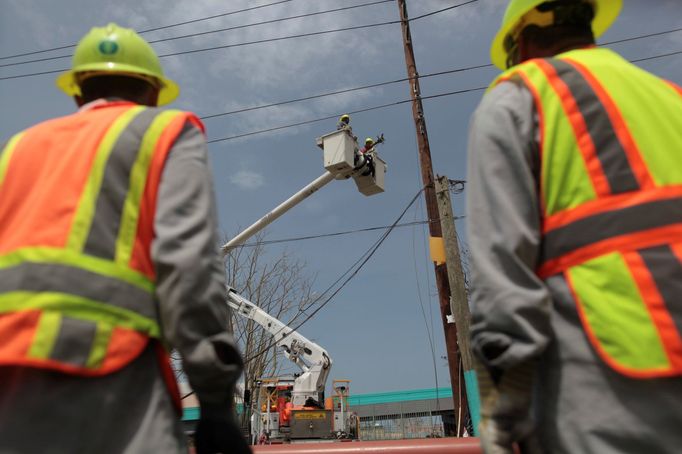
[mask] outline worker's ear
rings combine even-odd
[[[155,107],[158,106],[159,88],[155,87],[149,90],[148,90],[146,98],[143,103],[143,104],[151,107]]]

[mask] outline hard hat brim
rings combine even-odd
[[[614,23],[622,8],[622,0],[594,0],[596,13],[592,23],[592,29],[596,39],[600,36]],[[529,11],[521,11],[504,24],[502,26],[493,40],[490,51],[490,57],[493,64],[502,70],[507,70],[506,66],[507,54],[504,47],[504,42],[507,34],[513,30],[519,21]],[[534,7],[548,0],[540,0],[532,7]]]
[[[89,71],[98,71],[105,72],[112,75],[125,75],[144,74],[138,67],[131,66],[123,64],[105,64],[97,63],[90,65],[82,65],[77,68],[65,72],[61,74],[56,78],[55,83],[57,87],[69,96],[80,96],[81,92],[76,77],[77,73]],[[177,98],[180,92],[179,86],[173,80],[149,73],[148,75],[157,79],[161,82],[161,85],[157,104],[160,106],[168,104]]]

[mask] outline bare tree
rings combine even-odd
[[[241,295],[274,317],[291,326],[296,324],[318,302],[313,298],[312,289],[313,277],[306,273],[305,263],[294,257],[286,250],[277,255],[269,256],[262,242],[262,235],[247,246],[233,249],[225,258],[227,282]],[[233,329],[235,337],[239,343],[246,361],[244,375],[245,386],[252,390],[254,381],[259,378],[276,376],[289,366],[287,362],[280,359],[282,352],[274,346],[272,336],[252,321],[233,313]]]
[[[277,255],[268,255],[260,234],[246,246],[235,248],[225,258],[226,282],[244,297],[268,313],[290,326],[295,326],[318,302],[313,298],[312,287],[314,276],[306,274],[305,263],[294,257],[286,250]],[[253,389],[254,381],[262,377],[275,377],[289,366],[288,361],[281,359],[282,353],[274,344],[272,336],[255,323],[233,313],[231,322],[235,338],[239,344],[241,352],[246,361],[244,373],[244,384],[247,389]],[[181,359],[176,350],[171,355],[173,368],[178,382],[186,381],[181,365]]]

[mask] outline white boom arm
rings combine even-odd
[[[223,254],[227,254],[231,249],[242,244],[247,240],[292,208],[330,182],[336,177],[328,171],[326,172],[268,213],[246,229],[233,238],[221,247]]]
[[[282,347],[286,357],[298,366],[303,372],[295,380],[294,387],[292,393],[292,402],[294,406],[304,405],[308,397],[318,401],[323,391],[333,362],[325,350],[317,344],[309,340],[237,293],[232,288],[228,286],[227,302],[230,307],[242,316],[259,324],[274,337],[277,346]],[[321,405],[325,403],[318,402]]]

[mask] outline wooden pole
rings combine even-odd
[[[417,69],[414,54],[406,4],[406,0],[398,0],[407,73],[410,83],[410,93],[412,100],[412,108],[419,152],[419,159],[428,219],[430,236],[437,241],[431,244],[438,244],[442,239],[442,233],[435,193],[433,171],[428,136],[422,103]],[[434,269],[445,339],[455,412],[457,414],[461,408],[466,408],[466,394],[460,392],[460,377],[457,341],[457,330],[455,324],[447,322],[451,313],[449,301],[450,292],[447,268],[445,263],[434,262]],[[463,425],[459,425],[457,436],[463,436]]]
[[[472,354],[470,346],[470,314],[462,267],[458,240],[450,195],[450,188],[449,179],[444,176],[438,176],[436,182],[436,194],[444,240],[449,283],[451,291],[450,304],[457,328],[457,336],[460,356],[464,373],[468,407],[472,420],[475,434],[477,431],[479,420],[479,400]]]

